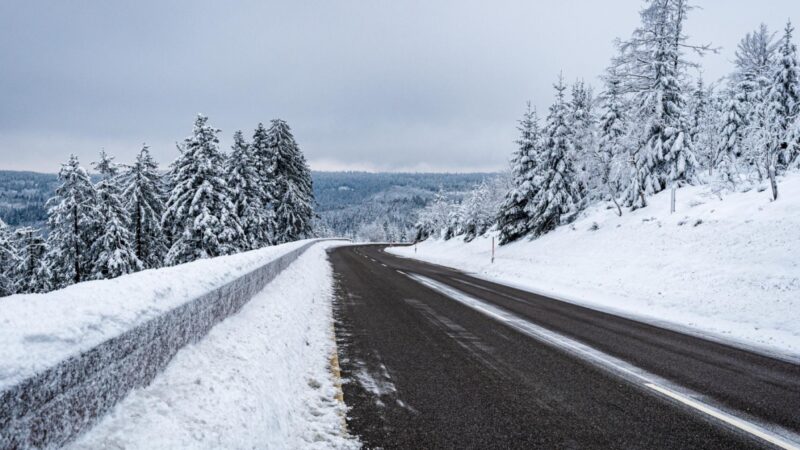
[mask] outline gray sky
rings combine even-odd
[[[289,122],[313,169],[473,171],[497,169],[505,165],[516,137],[515,122],[530,97],[543,115],[552,97],[551,84],[561,69],[568,81],[581,77],[594,82],[612,56],[614,37],[627,37],[638,22],[641,0],[479,1],[464,0],[392,1],[387,0],[331,1],[74,1],[2,0],[0,12],[0,169],[21,169],[54,172],[72,151],[88,164],[103,146],[121,162],[129,161],[145,141],[162,163],[168,163],[178,154],[174,144],[190,133],[195,113],[209,114],[211,123],[222,130],[222,146],[227,152],[234,129],[242,128],[248,136],[258,122],[281,116]],[[780,30],[788,17],[800,23],[800,0],[699,0],[702,10],[693,11],[686,30],[694,39],[723,47],[721,53],[704,59],[705,78],[712,81],[729,71],[736,42],[763,21],[773,30]]]

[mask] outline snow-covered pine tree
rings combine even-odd
[[[166,204],[162,225],[169,233],[173,241],[165,259],[166,265],[175,265],[200,259],[235,253],[240,250],[238,245],[242,231],[225,179],[224,168],[224,157],[219,148],[218,130],[208,125],[208,118],[199,114],[194,124],[193,134],[185,139],[179,149],[181,153],[172,164],[170,177],[172,188]]]
[[[711,47],[689,45],[683,28],[688,12],[692,9],[686,0],[646,0],[646,5],[640,14],[642,25],[636,29],[630,39],[619,43],[620,54],[615,60],[614,66],[624,75],[625,92],[633,93],[639,102],[636,115],[641,121],[636,128],[642,130],[637,140],[641,142],[633,155],[636,159],[627,195],[627,203],[633,206],[644,206],[646,195],[656,193],[670,186],[695,182],[697,164],[689,135],[688,116],[682,90],[682,81],[685,77],[686,67],[697,66],[682,57],[682,49],[689,48],[698,53],[709,51]]]
[[[99,161],[94,164],[95,169],[101,178],[95,188],[97,201],[98,223],[98,234],[91,247],[92,268],[93,278],[100,279],[113,278],[140,270],[144,267],[136,255],[132,236],[129,229],[130,223],[128,212],[123,205],[118,174],[119,170],[112,158],[106,154],[105,150],[101,150]]]
[[[594,112],[594,100],[591,87],[587,87],[583,80],[578,80],[573,84],[569,115],[570,127],[573,133],[571,140],[573,144],[575,154],[572,158],[575,163],[579,178],[581,189],[588,190],[582,195],[594,195],[599,190],[597,184],[597,167],[593,166],[595,161],[593,157],[596,152],[596,118]]]
[[[244,249],[256,249],[271,243],[273,233],[274,215],[270,203],[264,204],[265,199],[270,198],[264,191],[264,185],[258,169],[258,162],[251,147],[245,140],[241,131],[235,131],[234,136],[234,143],[232,147],[232,151],[226,160],[226,180],[231,192],[231,198],[243,230],[240,247]]]
[[[99,219],[96,206],[97,198],[94,187],[88,174],[75,155],[71,155],[67,163],[63,164],[59,174],[60,186],[56,189],[55,194],[47,203],[48,209],[48,225],[50,230],[47,240],[47,252],[46,259],[53,276],[53,288],[59,288],[90,279],[92,274],[91,244],[95,241]]]
[[[15,287],[16,293],[41,293],[50,291],[52,287],[52,275],[45,260],[46,248],[45,241],[39,230],[28,227],[21,227],[14,231],[18,256],[18,263],[14,271]]]
[[[162,230],[161,221],[164,210],[164,199],[162,176],[158,172],[158,165],[150,154],[148,146],[144,144],[134,163],[128,166],[123,176],[123,197],[126,209],[130,218],[130,229],[132,236],[132,243],[136,256],[141,262],[144,268],[156,268],[162,265],[167,249],[166,240]]]
[[[501,245],[514,241],[529,233],[530,218],[525,210],[526,205],[534,197],[536,185],[534,181],[536,174],[537,160],[541,147],[541,133],[535,108],[528,101],[526,110],[518,126],[520,137],[517,143],[518,147],[511,160],[511,186],[500,209],[498,222],[500,230],[500,236],[499,241]]]
[[[278,199],[281,194],[280,189],[273,171],[274,149],[270,147],[270,135],[263,123],[259,123],[254,132],[250,147],[252,155],[255,161],[254,165],[260,181],[261,191],[263,196],[260,202],[267,210],[268,221],[267,225],[268,235],[265,242],[260,245],[272,245],[276,244],[276,235],[277,226],[275,212],[278,206]]]
[[[14,241],[12,232],[8,226],[0,218],[0,297],[11,295],[16,292],[16,286],[15,269],[18,264],[18,259],[17,250]]]
[[[739,177],[738,158],[743,155],[742,144],[742,136],[746,121],[746,113],[742,109],[747,105],[738,94],[734,92],[729,92],[725,103],[721,125],[719,142],[716,152],[716,158],[715,163],[719,169],[718,172],[720,179],[725,183],[734,187],[739,181]]]
[[[800,114],[800,69],[797,56],[797,48],[792,40],[793,28],[791,22],[787,22],[779,50],[779,59],[768,96],[771,124],[773,132],[773,140],[772,147],[775,148],[778,169],[782,169],[797,160],[800,153],[800,146],[793,138],[793,127],[795,122]]]
[[[597,162],[599,183],[601,188],[601,199],[606,200],[612,200],[617,207],[618,215],[623,213],[618,203],[617,198],[624,187],[622,183],[626,174],[624,170],[630,162],[630,156],[627,152],[624,142],[627,131],[627,117],[622,102],[620,80],[613,67],[606,78],[606,91],[603,97],[603,113],[599,122],[599,132],[598,145],[595,153]]]
[[[689,133],[698,162],[698,169],[701,167],[707,169],[709,174],[712,174],[717,165],[717,149],[718,145],[716,137],[717,131],[715,126],[716,122],[715,112],[712,104],[713,88],[707,88],[704,83],[701,75],[697,80],[695,89],[692,94],[692,98],[690,110],[690,124]]]
[[[275,210],[275,243],[285,243],[311,236],[311,227],[314,214],[313,208],[314,198],[310,169],[291,132],[290,128],[286,122],[279,119],[271,120],[271,125],[268,131],[268,142],[272,158],[269,171],[274,179],[274,191],[271,196],[277,199],[277,206]]]
[[[537,168],[536,193],[525,209],[530,217],[530,229],[533,236],[539,236],[552,230],[561,224],[573,220],[582,206],[581,190],[573,159],[574,151],[570,138],[573,134],[569,127],[569,110],[565,102],[563,77],[560,76],[558,82],[554,87],[556,91],[556,99],[549,111],[546,128],[546,139]]]

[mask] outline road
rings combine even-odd
[[[482,280],[452,269],[386,254],[380,246],[350,246],[329,251],[336,279],[335,327],[349,431],[359,436],[368,448],[726,448],[800,448],[800,365]]]

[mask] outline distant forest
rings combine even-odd
[[[379,173],[357,172],[312,172],[314,192],[317,202],[316,211],[319,217],[316,224],[317,232],[322,235],[333,235],[365,240],[375,239],[375,230],[379,228],[390,235],[385,237],[399,240],[404,233],[407,237],[413,235],[412,229],[417,219],[419,210],[429,204],[438,192],[456,202],[468,191],[483,180],[493,177],[491,173],[450,174],[446,173]],[[23,226],[45,228],[47,217],[45,203],[52,195],[58,183],[56,174],[16,171],[0,171],[0,219],[12,227]]]

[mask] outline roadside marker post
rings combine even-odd
[[[492,240],[491,259],[491,263],[494,263],[495,257],[495,238],[493,235]]]

